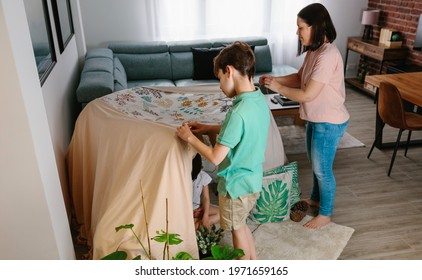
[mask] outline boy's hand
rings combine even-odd
[[[188,142],[189,137],[192,137],[193,135],[193,134],[190,128],[190,123],[183,123],[180,127],[176,128],[176,133],[178,137],[187,142]]]

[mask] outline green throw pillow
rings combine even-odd
[[[300,193],[298,183],[298,166],[297,162],[293,162],[270,170],[263,173],[263,188],[256,204],[249,215],[249,220],[253,223],[260,223],[258,224],[280,222],[289,219],[290,213],[290,209],[294,204],[300,200]]]
[[[298,163],[295,161],[268,171],[264,172],[263,177],[275,174],[280,174],[288,171],[292,171],[293,172],[292,183],[291,196],[291,200],[290,204],[292,205],[299,201],[300,199],[300,192],[298,180]]]

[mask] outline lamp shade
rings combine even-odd
[[[378,23],[379,16],[380,10],[364,10],[362,16],[362,22],[360,22],[364,25],[377,25]]]

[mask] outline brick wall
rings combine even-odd
[[[422,51],[413,51],[413,43],[415,39],[419,16],[422,12],[422,0],[368,0],[368,9],[379,9],[380,11],[379,26],[374,26],[373,34],[374,38],[379,38],[379,30],[384,27],[400,31],[403,39],[403,44],[407,46],[409,50],[407,61],[408,64],[413,64],[422,65]],[[372,69],[378,69],[377,62],[373,61],[369,61]]]

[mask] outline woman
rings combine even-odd
[[[344,104],[345,100],[345,89],[342,57],[338,49],[333,43],[336,37],[336,31],[329,14],[325,7],[317,2],[304,7],[297,15],[298,55],[306,53],[303,64],[297,73],[285,76],[274,77],[269,75],[262,76],[259,82],[270,89],[283,95],[290,99],[300,102],[300,117],[307,121],[306,132],[307,154],[312,164],[313,178],[313,187],[311,197],[305,200],[310,206],[319,207],[319,214],[303,226],[309,228],[318,229],[330,223],[333,213],[336,183],[333,171],[333,166],[336,150],[339,142],[346,130],[350,116]]]

